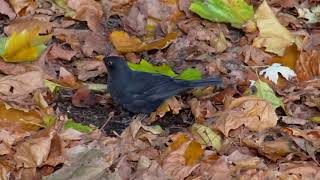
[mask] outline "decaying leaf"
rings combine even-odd
[[[301,53],[299,58],[298,58],[296,67],[297,77],[300,81],[312,80],[312,79],[320,76],[320,65],[319,67],[320,61],[320,54],[318,51],[314,50],[307,52],[303,52]]]
[[[194,134],[198,135],[200,138],[199,140],[201,144],[204,144],[208,146],[212,146],[215,149],[219,151],[221,149],[222,145],[222,140],[220,136],[211,129],[209,127],[199,124],[196,123],[192,125],[191,130]]]
[[[286,47],[290,46],[294,41],[294,36],[284,27],[280,24],[276,17],[267,3],[268,2],[264,0],[263,2],[258,8],[255,13],[255,19],[257,23],[257,25],[259,29],[259,35],[258,37],[254,39],[253,45],[258,48],[265,47],[267,52],[271,52],[281,56],[284,54]]]

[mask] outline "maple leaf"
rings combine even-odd
[[[269,67],[259,72],[260,75],[266,74],[264,76],[276,84],[277,84],[278,79],[279,77],[278,73],[280,73],[285,79],[289,80],[294,77],[296,77],[296,73],[291,69],[290,68],[285,66],[280,66],[282,65],[278,63],[274,63]]]

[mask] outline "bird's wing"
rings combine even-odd
[[[128,78],[128,81],[133,81],[131,82],[127,82],[131,84],[130,85],[129,87],[128,85],[126,90],[128,93],[137,94],[144,94],[144,95],[152,93],[153,91],[156,92],[156,88],[157,89],[168,84],[174,83],[174,79],[172,78],[160,75],[142,72],[138,72],[136,71],[132,73],[131,74],[130,78]]]

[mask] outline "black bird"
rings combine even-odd
[[[118,56],[109,56],[104,59],[104,61],[108,71],[108,80],[107,80],[109,92],[115,102],[121,105],[127,110],[131,112],[138,113],[150,113],[156,110],[164,101],[170,97],[192,88],[201,87],[212,85],[222,87],[223,84],[221,78],[213,78],[202,80],[180,80],[169,77],[157,74],[135,71],[131,70],[124,59]]]

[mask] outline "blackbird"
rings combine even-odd
[[[201,80],[180,80],[176,79],[166,76],[151,73],[135,71],[131,70],[124,59],[118,56],[109,56],[104,59],[104,62],[107,68],[108,72],[108,81],[107,79],[109,93],[114,101],[119,104],[127,110],[134,113],[150,113],[156,110],[164,101],[170,97],[192,88],[208,86],[213,85],[219,87],[223,86],[222,79],[218,77]]]

